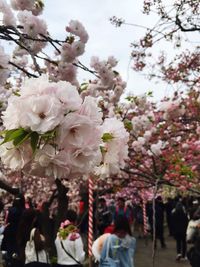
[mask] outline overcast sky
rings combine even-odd
[[[116,28],[109,22],[109,18],[114,15],[118,17],[123,18],[128,22],[130,22],[149,27],[157,22],[157,17],[147,16],[142,14],[142,8],[143,0],[67,0],[62,0],[50,1],[44,0],[45,8],[43,15],[48,23],[49,31],[54,37],[61,38],[66,36],[65,27],[71,19],[76,19],[82,22],[89,34],[89,40],[86,46],[86,53],[80,58],[82,63],[89,66],[91,56],[98,56],[102,59],[106,59],[109,55],[114,55],[119,61],[117,69],[128,83],[127,88],[127,92],[130,91],[137,95],[141,94],[147,91],[153,90],[155,99],[158,100],[167,95],[170,95],[173,91],[172,87],[163,83],[154,84],[154,82],[150,82],[142,75],[132,71],[130,60],[130,51],[131,53],[130,43],[135,40],[140,38],[144,32],[141,28],[126,26]],[[88,73],[80,73],[79,82],[86,78],[90,77]]]

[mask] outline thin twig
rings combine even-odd
[[[153,191],[153,198],[152,202],[153,214],[153,236],[152,251],[152,267],[155,267],[155,263],[156,249],[156,213],[155,200],[158,189],[158,181],[160,180],[156,180],[156,181]]]
[[[38,76],[32,73],[31,73],[25,69],[23,68],[11,61],[9,61],[9,64],[15,67],[20,70],[24,73],[29,77],[39,78],[38,77]]]

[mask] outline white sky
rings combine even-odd
[[[157,17],[147,16],[142,14],[142,8],[143,0],[67,0],[62,0],[50,1],[44,0],[45,6],[43,16],[48,24],[49,31],[53,37],[60,38],[66,36],[65,27],[71,19],[76,19],[83,23],[89,35],[89,40],[86,46],[86,52],[80,59],[83,64],[89,66],[91,56],[98,56],[102,59],[105,59],[111,55],[115,56],[119,62],[116,70],[120,72],[124,80],[128,81],[127,92],[130,91],[137,95],[141,94],[150,90],[154,92],[154,97],[157,101],[164,96],[169,95],[173,92],[173,88],[169,85],[160,82],[156,84],[147,80],[142,75],[132,71],[130,61],[130,51],[131,53],[130,43],[141,37],[144,32],[141,28],[126,26],[116,28],[109,22],[109,18],[114,15],[118,17],[123,18],[128,22],[130,22],[149,27],[157,22]],[[84,72],[79,74],[79,83],[85,78],[88,79],[90,74]],[[161,48],[157,47],[158,51]]]

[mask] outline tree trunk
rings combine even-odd
[[[16,195],[20,194],[20,189],[15,187],[13,187],[6,183],[5,181],[1,180],[0,181],[0,189],[2,189],[6,191],[11,194],[16,196]]]
[[[68,208],[68,198],[67,193],[69,189],[64,186],[58,178],[55,182],[57,186],[57,190],[58,194],[57,197],[58,205],[58,209],[57,214],[55,220],[55,224],[54,231],[55,237],[61,223],[62,222],[66,219]]]

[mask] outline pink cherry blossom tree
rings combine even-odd
[[[184,86],[184,88],[199,88],[199,33],[200,29],[199,20],[199,1],[182,0],[168,1],[168,2],[160,0],[143,0],[143,12],[145,15],[157,17],[157,21],[155,25],[151,27],[144,27],[147,25],[136,25],[128,22],[124,19],[120,19],[115,16],[111,18],[111,22],[118,27],[126,25],[130,25],[142,28],[146,28],[145,34],[138,40],[133,40],[132,45],[133,49],[132,50],[133,70],[144,73],[149,79],[163,80],[179,88]],[[168,46],[170,50],[174,50],[174,55],[170,57],[166,50],[162,51],[163,44]]]
[[[83,176],[96,175],[102,178],[117,174],[124,165],[128,155],[128,148],[127,144],[129,136],[120,117],[107,117],[108,109],[112,110],[112,105],[118,102],[126,86],[120,75],[115,69],[117,62],[114,57],[109,57],[106,61],[95,57],[91,59],[91,68],[86,67],[79,61],[79,57],[85,52],[85,47],[89,37],[87,32],[83,25],[77,20],[71,20],[65,28],[66,36],[65,40],[58,40],[53,38],[48,31],[48,24],[40,16],[44,6],[41,0],[29,1],[14,0],[9,3],[5,0],[0,0],[0,11],[2,15],[2,22],[0,26],[0,61],[1,67],[0,71],[1,109],[1,136],[0,155],[5,176],[9,174],[9,178],[0,182],[1,187],[14,194],[19,192],[12,185],[21,185],[22,191],[28,189],[27,193],[33,195],[37,194],[37,201],[46,200],[48,208],[56,197],[57,199],[57,213],[55,227],[56,232],[67,211],[69,188],[74,180],[80,182]],[[76,75],[80,69],[93,73],[94,79],[86,83],[80,83]],[[12,43],[12,52],[4,49],[7,42]]]

